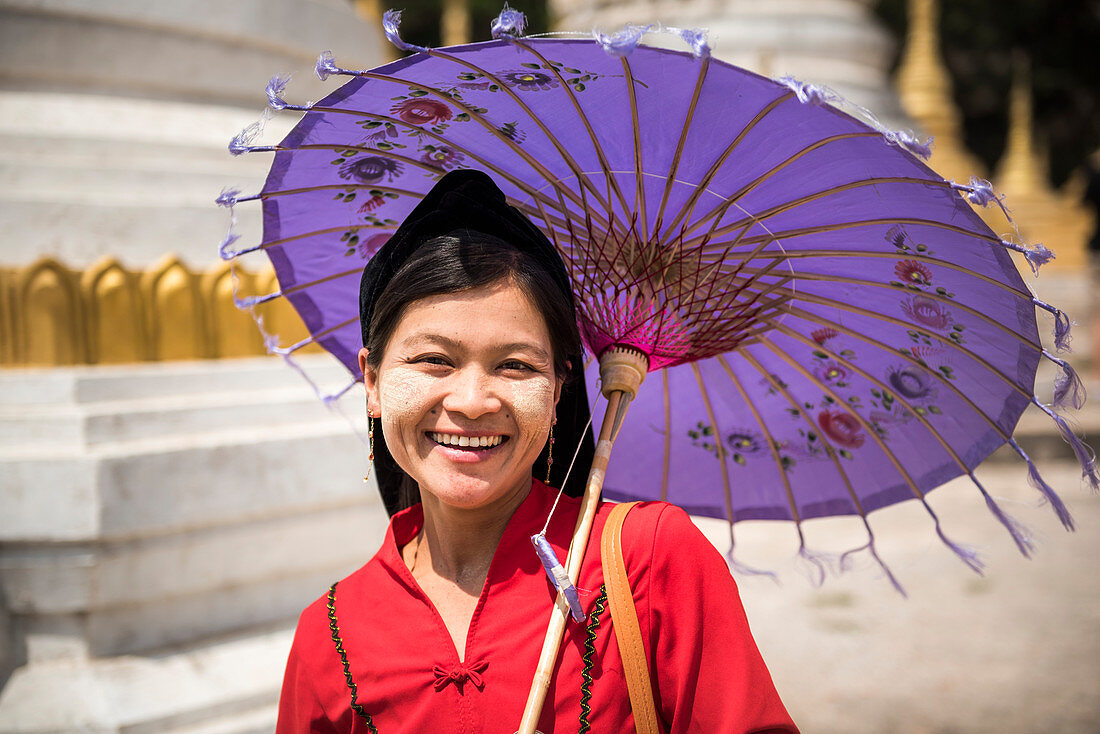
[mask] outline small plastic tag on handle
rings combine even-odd
[[[550,580],[553,585],[565,598],[569,606],[571,614],[575,622],[583,622],[586,618],[580,603],[579,595],[576,588],[571,582],[568,575],[545,536],[540,533],[531,536],[531,540]]]

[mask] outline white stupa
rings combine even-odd
[[[614,31],[626,24],[661,23],[668,26],[707,29],[714,57],[774,78],[789,75],[803,81],[830,87],[851,102],[872,110],[881,121],[892,127],[910,127],[889,79],[889,65],[896,41],[873,19],[869,0],[786,0],[777,3],[758,0],[677,0],[658,2],[622,0],[549,0],[557,29]],[[677,38],[648,36],[645,42],[682,48]]]

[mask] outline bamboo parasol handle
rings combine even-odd
[[[576,584],[596,512],[613,443],[632,395],[629,391],[613,391],[608,397],[608,404],[597,443],[594,460],[588,477],[580,511],[569,550],[565,567],[571,581]],[[541,713],[569,614],[568,605],[563,595],[559,593],[551,617],[519,729],[517,734],[535,734],[537,721]]]

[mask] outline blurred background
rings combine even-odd
[[[258,191],[270,161],[264,155],[230,157],[228,139],[262,115],[265,83],[276,72],[294,73],[287,99],[316,100],[332,89],[311,74],[318,52],[331,48],[342,67],[367,68],[398,57],[380,34],[382,0],[0,0],[0,692],[0,732],[170,732],[174,734],[269,733],[296,614],[336,580],[364,563],[380,543],[387,519],[373,487],[362,483],[367,453],[355,434],[360,405],[333,412],[279,358],[269,357],[252,321],[233,307],[233,280],[217,255],[230,215],[212,202],[224,186]],[[988,567],[975,576],[938,542],[920,510],[903,505],[873,513],[882,552],[910,593],[905,600],[872,568],[857,568],[816,588],[797,569],[792,527],[746,522],[739,541],[750,563],[778,570],[784,583],[745,578],[740,586],[753,629],[785,702],[805,733],[1100,732],[1100,598],[1093,559],[1100,555],[1100,499],[1084,490],[1067,446],[1042,421],[1025,414],[1016,434],[1075,514],[1080,532],[1067,535],[1026,485],[1026,469],[995,455],[978,473],[992,493],[1011,505],[1040,542],[1037,558],[1024,560],[975,494],[951,483],[930,497],[953,534],[980,548]],[[931,166],[949,179],[989,178],[1005,194],[1025,240],[1047,244],[1058,255],[1029,286],[1077,320],[1072,362],[1094,387],[1100,377],[1100,319],[1094,318],[1100,164],[1100,4],[1092,0],[676,0],[516,0],[532,34],[555,30],[612,30],[630,21],[708,28],[716,57],[776,78],[787,74],[832,88],[891,124],[936,137]],[[487,39],[497,0],[405,0],[404,39],[429,46]],[[859,533],[842,518],[806,524],[816,547],[846,550]],[[279,301],[260,307],[266,324],[287,345],[305,334],[298,318]],[[264,139],[275,143],[296,121],[290,113],[267,118]],[[273,274],[261,268],[241,274],[248,292],[269,292]],[[1100,428],[1100,411],[1086,406],[1076,425],[1087,436]],[[340,383],[340,367],[316,353],[310,367]],[[992,207],[981,212],[996,233],[1011,231],[1002,214]],[[258,238],[259,221],[242,217],[242,238]],[[700,523],[722,549],[721,526]]]

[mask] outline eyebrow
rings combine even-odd
[[[407,347],[413,347],[423,343],[438,345],[453,350],[460,351],[464,348],[461,342],[442,335],[426,333],[412,334],[401,343]],[[494,350],[501,353],[518,351],[531,353],[536,356],[549,361],[551,356],[542,348],[530,343],[517,341],[491,345]]]

